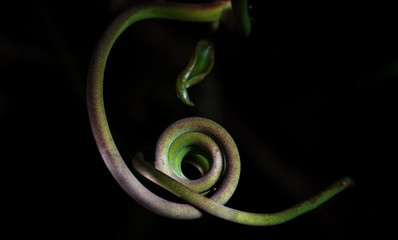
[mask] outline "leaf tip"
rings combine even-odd
[[[190,99],[188,93],[187,88],[184,87],[180,88],[177,87],[177,95],[180,100],[185,104],[192,107],[194,106],[194,104]]]

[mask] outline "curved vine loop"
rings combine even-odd
[[[154,168],[150,168],[144,161],[142,153],[138,153],[133,159],[132,163],[135,169],[143,175],[157,184],[162,185],[158,178],[158,171],[175,180],[173,181],[166,180],[174,185],[177,181],[197,194],[210,195],[209,199],[220,204],[225,204],[233,194],[238,184],[240,173],[240,159],[238,150],[233,139],[225,129],[215,122],[208,119],[197,117],[191,117],[177,121],[166,129],[159,138],[156,147]],[[196,179],[191,179],[185,175],[182,166],[184,162],[193,166],[200,172],[201,177]],[[163,186],[179,196],[178,190],[173,192],[173,187]]]
[[[277,213],[265,214],[249,213],[229,208],[224,205],[232,195],[238,183],[240,170],[239,153],[233,140],[226,130],[216,123],[210,120],[196,117],[183,119],[170,126],[159,138],[155,153],[156,159],[155,166],[143,160],[143,154],[139,153],[133,158],[133,166],[144,176],[186,201],[187,205],[169,201],[155,194],[145,187],[132,173],[122,158],[114,141],[110,130],[105,112],[103,90],[104,75],[107,59],[113,45],[122,32],[135,22],[150,18],[161,18],[187,21],[208,22],[220,21],[227,11],[231,11],[233,6],[243,6],[246,1],[242,0],[238,5],[234,5],[237,1],[223,1],[218,1],[206,4],[185,4],[164,2],[148,3],[130,8],[113,21],[99,41],[91,61],[88,75],[87,98],[89,118],[95,140],[106,165],[120,186],[138,203],[152,211],[164,216],[180,219],[192,219],[201,217],[203,211],[234,222],[251,225],[270,225],[282,223],[298,216],[320,205],[352,184],[352,180],[347,177],[336,182],[319,194],[291,208]],[[182,166],[184,162],[194,165],[200,172],[202,177],[192,180],[185,176]],[[217,191],[212,190],[217,187]]]

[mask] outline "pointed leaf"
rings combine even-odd
[[[196,84],[205,78],[210,72],[214,65],[215,54],[214,53],[214,44],[208,40],[205,39],[198,42],[192,55],[186,67],[180,74],[177,79],[176,83],[176,87],[177,95],[184,103],[190,106],[194,105],[190,99],[188,95],[187,88],[188,88]]]

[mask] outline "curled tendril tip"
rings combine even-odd
[[[197,117],[185,118],[174,123],[163,132],[158,141],[156,148],[154,165],[144,160],[142,153],[137,153],[133,159],[133,165],[139,173],[187,202],[178,203],[167,200],[155,194],[143,185],[130,170],[123,159],[113,139],[107,120],[104,104],[103,87],[106,62],[113,45],[123,31],[134,23],[145,19],[156,18],[213,23],[225,18],[226,13],[231,13],[232,9],[236,17],[234,23],[247,34],[251,31],[247,13],[247,0],[233,0],[231,1],[219,1],[203,4],[188,4],[165,2],[145,3],[128,9],[115,19],[105,32],[99,41],[93,55],[89,68],[87,88],[87,103],[90,122],[94,137],[105,164],[117,182],[133,199],[146,208],[163,216],[179,219],[193,219],[201,217],[204,211],[224,219],[238,223],[250,225],[273,225],[283,223],[315,208],[353,184],[352,180],[347,177],[343,178],[313,197],[288,209],[276,213],[264,214],[246,212],[230,208],[224,205],[232,196],[239,181],[240,169],[240,159],[238,150],[234,141],[227,131],[217,123],[208,119]],[[214,49],[211,42],[204,40],[199,42],[197,47],[187,67],[177,81],[177,92],[186,92],[187,88],[200,81],[211,69],[214,63]],[[184,162],[196,167],[202,176],[196,179],[192,179],[184,173],[182,166]],[[192,104],[187,95],[182,94],[181,98],[188,104]]]

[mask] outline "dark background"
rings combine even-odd
[[[218,235],[268,238],[351,239],[359,236],[380,237],[389,234],[389,222],[394,210],[391,198],[395,181],[393,164],[396,159],[393,129],[397,95],[395,85],[398,75],[398,49],[396,32],[397,20],[392,6],[337,3],[270,3],[266,1],[252,1],[253,29],[246,39],[222,27],[216,35],[216,64],[209,78],[188,90],[196,107],[186,107],[175,97],[174,86],[175,78],[184,67],[197,40],[207,35],[207,25],[160,20],[150,20],[136,24],[120,37],[110,55],[106,75],[105,92],[108,115],[115,137],[129,154],[153,147],[159,134],[170,124],[184,117],[193,116],[207,117],[221,124],[234,138],[241,154],[242,172],[238,188],[227,206],[253,212],[276,212],[304,200],[345,175],[351,176],[357,185],[313,211],[285,224],[271,227],[254,227],[237,225],[207,215],[201,219],[189,221],[172,220],[153,214],[130,199],[115,182],[101,159],[90,130],[85,103],[85,81],[90,58],[96,42],[109,23],[123,10],[138,1],[42,1],[23,2],[8,1],[0,7],[0,119],[4,210],[5,229],[17,237],[23,235],[54,238],[64,237],[98,239],[121,239],[169,237],[180,231],[182,239]]]

